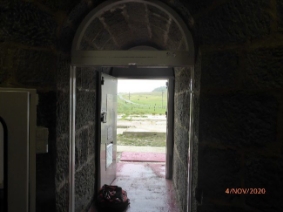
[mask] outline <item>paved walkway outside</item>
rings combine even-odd
[[[166,147],[158,147],[142,146],[117,146],[117,152],[145,152],[162,153],[166,153]]]

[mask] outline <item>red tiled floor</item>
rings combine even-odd
[[[121,162],[117,164],[117,176],[116,180],[111,185],[117,185],[121,187],[126,190],[131,203],[126,212],[175,212],[179,211],[176,205],[174,192],[172,182],[171,180],[165,180],[165,163],[131,163]],[[93,208],[88,212],[95,212],[97,211]]]
[[[122,152],[120,160],[123,161],[141,162],[165,162],[166,160],[166,155],[165,153],[161,153],[143,152]]]

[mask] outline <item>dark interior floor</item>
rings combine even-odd
[[[165,179],[165,163],[151,163],[137,162],[133,163],[125,162],[121,162],[117,164],[117,177],[111,185],[117,185],[121,187],[126,190],[131,203],[126,211],[129,212],[178,212],[179,211],[176,204],[174,191],[172,181]],[[93,206],[89,212],[98,212]]]

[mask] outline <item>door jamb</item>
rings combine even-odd
[[[100,175],[101,170],[100,161],[101,141],[101,122],[100,118],[101,114],[101,101],[102,89],[101,85],[102,85],[101,81],[101,77],[102,77],[101,71],[95,71],[97,72],[96,77],[97,77],[96,82],[97,80],[96,91],[96,97],[97,95],[96,102],[96,121],[95,146],[95,170],[95,188],[94,196],[97,196],[98,192],[100,188],[100,182],[101,184]]]
[[[168,95],[169,99],[167,99],[167,121],[166,142],[166,179],[172,179],[173,173],[173,165],[174,145],[174,86],[175,80],[173,77],[169,77],[171,78],[168,78]]]
[[[69,212],[74,212],[75,210],[75,130],[76,132],[75,126],[75,122],[76,102],[76,66],[71,65],[70,68],[70,101],[69,106],[70,104],[69,113],[69,123],[70,121],[69,128]]]

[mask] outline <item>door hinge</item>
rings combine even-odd
[[[106,123],[107,121],[106,116],[106,112],[102,112],[101,115],[101,121],[102,123]]]
[[[166,82],[166,87],[168,90],[168,84],[170,83]]]
[[[104,77],[102,77],[101,80],[101,85],[104,85]]]

